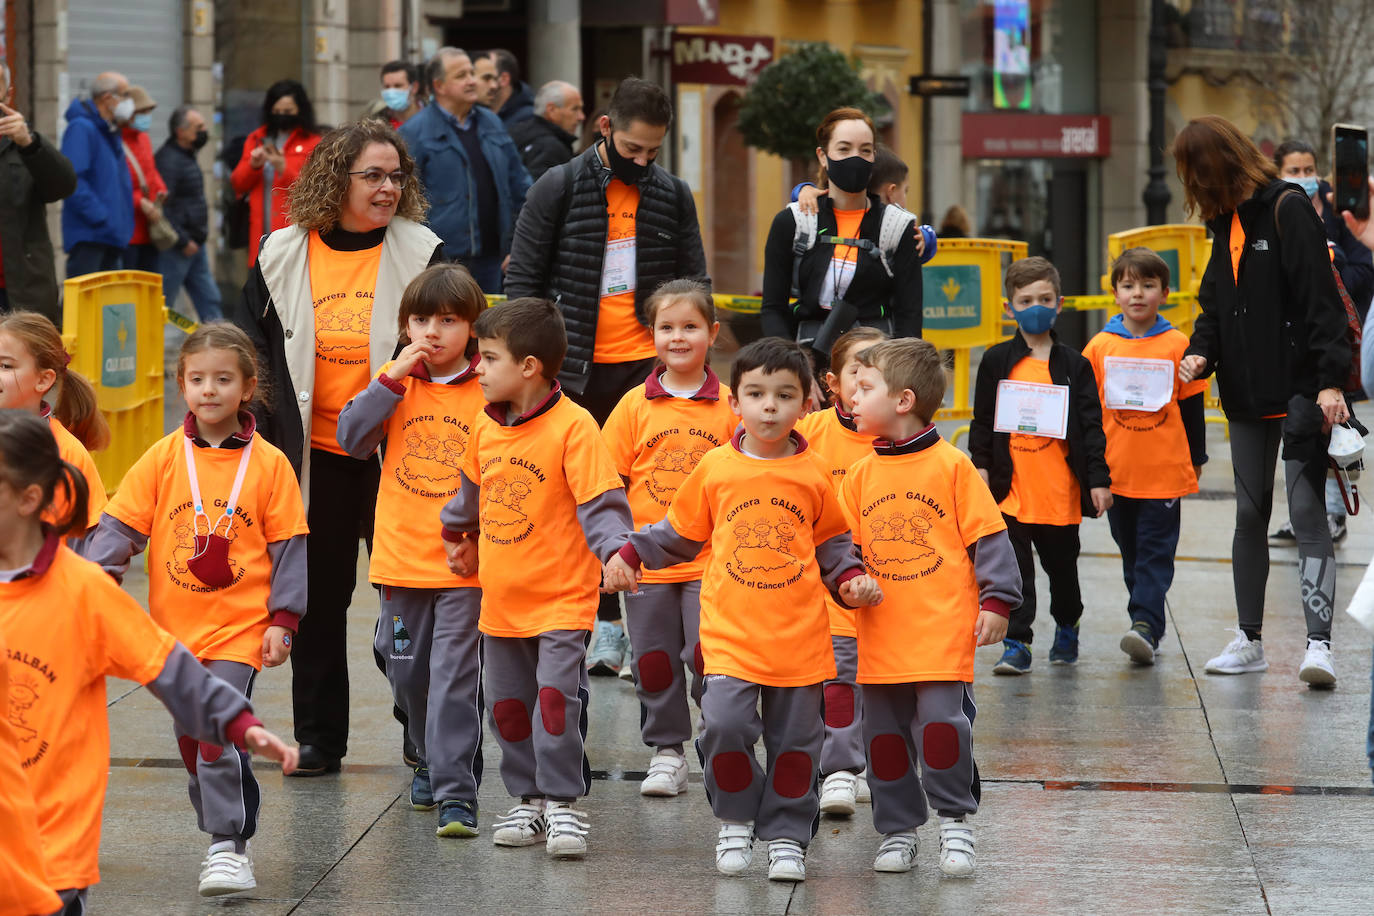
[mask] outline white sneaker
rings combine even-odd
[[[622,680],[634,683],[635,677],[633,666],[633,655],[632,648],[627,631],[625,640],[621,666],[618,677]]]
[[[952,877],[967,877],[973,874],[975,867],[975,842],[972,826],[963,818],[951,818],[941,816],[940,821],[940,849],[939,868],[944,875]]]
[[[589,826],[584,812],[574,810],[569,802],[548,802],[545,811],[545,818],[547,826],[546,849],[549,855],[559,858],[582,857],[587,851],[587,838]]]
[[[534,804],[522,802],[509,810],[506,816],[493,825],[493,844],[498,846],[515,847],[531,846],[546,839],[546,825],[544,804],[541,800]]]
[[[1241,630],[1234,630],[1236,636],[1225,648],[1221,654],[1209,660],[1204,667],[1205,673],[1216,674],[1235,674],[1268,670],[1268,663],[1264,658],[1261,640],[1249,640]]]
[[[856,789],[856,802],[868,804],[872,802],[872,796],[870,786],[866,776],[867,772],[866,769],[859,774]]]
[[[873,866],[875,871],[889,873],[901,873],[910,871],[913,866],[917,852],[917,835],[913,832],[899,832],[886,835],[879,847]]]
[[[199,877],[199,894],[205,897],[218,896],[246,891],[256,888],[251,859],[245,846],[245,854],[236,854],[234,841],[228,840],[213,844],[209,849]]]
[[[804,850],[798,842],[790,839],[774,839],[769,842],[769,866],[768,879],[774,881],[799,882],[805,880]]]
[[[1308,639],[1307,648],[1299,673],[1300,680],[1312,686],[1327,686],[1334,685],[1336,678],[1329,641]]]
[[[825,777],[820,794],[819,809],[823,814],[835,817],[849,817],[855,813],[858,778],[855,774],[845,771],[838,771]]]
[[[675,797],[685,791],[688,784],[688,763],[682,754],[669,750],[660,750],[651,760],[646,778],[641,782],[640,795],[650,797]]]
[[[752,852],[754,839],[752,823],[746,824],[738,824],[722,823],[719,830],[716,851],[716,867],[721,874],[734,876],[740,874],[748,869],[752,861]]]

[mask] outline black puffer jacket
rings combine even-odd
[[[76,176],[72,163],[45,137],[34,130],[30,147],[20,149],[10,138],[0,138],[0,255],[3,259],[3,275],[10,308],[36,311],[48,317],[60,328],[62,317],[53,250],[48,231],[45,204],[59,201],[71,195],[76,189]]]
[[[598,150],[603,140],[565,165],[548,170],[530,189],[516,224],[504,290],[510,298],[530,296],[558,299],[566,325],[569,347],[559,379],[574,395],[583,392],[592,366],[600,302],[599,291],[608,230],[605,189],[614,175],[601,161]],[[636,218],[636,316],[647,327],[642,305],[657,287],[674,278],[688,278],[709,282],[693,198],[686,183],[653,164],[639,184],[640,200]]]
[[[1293,395],[1313,398],[1323,388],[1343,389],[1351,364],[1346,315],[1334,282],[1324,231],[1312,207],[1290,183],[1275,179],[1237,207],[1245,238],[1236,280],[1230,257],[1231,212],[1224,213],[1207,223],[1214,236],[1212,252],[1199,289],[1200,310],[1186,355],[1201,355],[1209,361],[1205,375],[1216,371],[1223,410],[1231,419],[1252,420],[1286,413]],[[1279,203],[1280,194],[1291,192]]]
[[[189,240],[203,246],[208,235],[208,213],[203,176],[193,150],[182,148],[173,138],[169,138],[155,154],[155,163],[167,186],[168,191],[163,212],[179,234],[174,247],[179,250],[185,247]]]
[[[572,145],[577,138],[541,116],[536,116],[508,125],[508,131],[532,180],[536,181],[549,169],[569,161],[573,158]]]

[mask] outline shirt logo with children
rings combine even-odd
[[[731,527],[734,543],[725,560],[726,573],[736,582],[749,587],[761,589],[782,588],[797,582],[803,574],[804,564],[794,551],[792,544],[797,535],[797,524],[808,524],[799,510],[775,509],[771,512],[761,508],[761,500],[755,498],[735,507],[725,517]],[[760,507],[757,511],[744,511],[756,506]]]
[[[483,472],[480,526],[484,536],[493,543],[505,545],[521,543],[533,533],[535,527],[524,506],[536,487],[545,479],[539,469],[527,463],[491,474]],[[510,459],[514,462],[522,462],[522,459]],[[497,457],[496,462],[505,460]]]
[[[168,514],[173,523],[174,544],[169,558],[164,565],[169,579],[176,585],[191,592],[204,593],[220,590],[206,585],[197,579],[187,563],[197,554],[196,533],[196,515],[192,503],[188,501],[175,508]],[[242,507],[236,507],[232,526],[220,523],[215,533],[222,535],[229,542],[230,551],[237,537],[236,529],[240,524],[250,528],[255,524]],[[247,570],[230,556],[227,561],[232,577],[232,583],[221,588],[227,588],[240,582]],[[207,510],[212,522],[219,522],[224,512],[225,503],[224,499],[216,499]],[[201,530],[202,536],[208,532]]]
[[[38,732],[29,722],[31,711],[44,695],[47,685],[56,679],[56,675],[49,672],[46,664],[40,660],[12,650],[10,654],[11,670],[8,703],[8,720],[24,756],[22,763],[23,768],[28,768],[42,759],[49,747],[48,740],[40,740]]]
[[[936,500],[923,494],[908,492],[904,501],[894,506],[886,505],[900,498],[895,494],[888,494],[869,504],[862,512],[864,529],[863,550],[865,562],[872,574],[893,581],[908,581],[930,575],[942,567],[944,559],[929,542],[930,533],[945,512]]]
[[[427,498],[448,498],[457,492],[460,483],[459,476],[470,432],[468,424],[446,414],[442,419],[444,426],[440,434],[427,434],[422,430],[409,430],[413,424],[434,421],[432,416],[413,417],[406,421],[401,437],[404,453],[393,471],[396,481],[408,492]]]
[[[316,358],[337,365],[359,365],[367,362],[372,310],[372,292],[359,291],[355,295],[359,298],[353,302],[342,301],[333,303],[326,301],[334,297],[346,297],[345,293],[333,293],[315,302]]]
[[[681,437],[676,437],[670,441],[660,444],[654,455],[654,467],[644,481],[645,490],[662,507],[667,508],[682,483],[713,445],[709,445],[704,442],[684,442]]]

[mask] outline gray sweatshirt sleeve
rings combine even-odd
[[[279,611],[296,615],[297,621],[307,613],[307,575],[306,548],[307,536],[303,534],[268,544],[267,548],[271,563],[270,588],[268,600],[268,610],[275,616]]]
[[[642,566],[649,569],[660,569],[694,560],[698,556],[706,542],[691,540],[679,534],[666,518],[641,530],[630,533],[628,539],[631,546],[638,555]]]
[[[607,491],[577,506],[577,516],[589,548],[602,563],[606,562],[623,546],[634,528],[633,517],[624,488],[616,488]]]
[[[1003,530],[979,539],[967,550],[974,565],[975,576],[979,589],[979,606],[1000,612],[1000,607],[1004,605],[1008,612],[1022,604],[1022,582],[1014,550],[1007,531]]]
[[[384,437],[385,423],[394,412],[403,397],[376,377],[370,382],[367,387],[345,405],[339,416],[336,437],[339,444],[354,459],[366,459],[375,451]]]
[[[168,710],[179,727],[196,740],[217,745],[240,744],[247,727],[258,724],[248,700],[230,684],[211,674],[182,644],[176,643],[160,674],[145,686]]]
[[[854,576],[864,574],[865,570],[849,532],[845,532],[828,539],[816,546],[816,560],[821,573],[823,583],[836,602],[845,607],[850,606],[841,599],[838,591],[841,583]]]
[[[100,566],[120,584],[128,569],[132,558],[146,549],[149,535],[139,532],[108,514],[102,513],[98,524],[82,545],[81,555]]]
[[[479,526],[479,505],[480,493],[478,485],[472,482],[465,473],[460,472],[460,486],[458,492],[445,504],[440,513],[440,519],[445,532],[475,532]]]

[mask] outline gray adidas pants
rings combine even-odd
[[[260,806],[260,790],[251,768],[251,755],[233,746],[224,747],[198,742],[174,724],[174,732],[183,762],[189,774],[188,795],[197,815],[199,829],[213,837],[212,842],[233,840],[237,853],[244,853],[247,841],[255,834]],[[244,663],[225,660],[202,660],[203,666],[214,675],[227,682],[250,700],[257,670]]]
[[[755,823],[755,835],[763,840],[792,839],[806,847],[819,825],[817,774],[823,736],[821,713],[822,689],[820,684],[797,687],[768,687],[723,675],[708,675],[704,680],[702,700],[702,729],[696,744],[704,775],[708,798],[717,819]],[[763,736],[767,763],[766,771],[755,758],[754,745]]]
[[[476,801],[481,775],[482,712],[480,694],[482,664],[481,637],[478,626],[482,590],[476,588],[423,589],[381,586],[381,614],[374,645],[383,661],[396,706],[406,714],[408,734],[429,771],[435,801],[459,800]]]
[[[976,712],[971,684],[960,682],[920,682],[914,683],[863,685],[863,732],[868,754],[868,781],[871,788],[875,829],[882,834],[913,830],[928,820],[927,798],[941,816],[955,816],[976,813],[981,792],[978,771],[972,754],[971,733]]]
[[[525,638],[485,636],[485,697],[492,725],[502,752],[500,771],[509,795],[524,798],[545,797],[554,800],[571,800],[588,794],[590,787],[590,767],[584,751],[587,722],[588,678],[585,664],[588,630],[556,630]]]
[[[823,684],[823,700],[824,738],[820,760],[821,776],[827,776],[840,771],[861,772],[865,765],[864,744],[862,726],[862,693],[856,682],[857,672],[857,637],[831,635],[832,643],[838,677]]]
[[[696,580],[680,583],[657,583],[641,585],[638,593],[625,592],[625,620],[631,643],[637,693],[641,708],[641,732],[644,743],[652,748],[669,748],[682,752],[684,743],[691,739],[693,732],[688,694],[700,709],[702,664],[699,637],[701,581]],[[690,689],[683,666],[688,665],[692,673]]]

